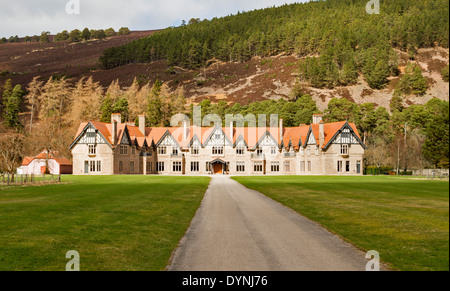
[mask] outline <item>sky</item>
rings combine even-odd
[[[132,30],[147,30],[165,28],[171,26],[179,26],[183,19],[187,21],[192,18],[208,19],[225,16],[231,14],[235,14],[239,11],[245,11],[300,2],[306,2],[306,0],[0,0],[0,37],[35,35],[40,35],[42,31],[50,31],[52,35],[65,30],[82,29],[86,27],[90,29],[104,29],[112,27],[117,31],[121,27],[128,27]]]

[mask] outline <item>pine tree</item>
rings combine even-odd
[[[22,128],[22,123],[21,125],[19,113],[21,112],[21,108],[22,98],[24,93],[22,90],[20,85],[16,85],[8,98],[4,100],[5,108],[3,116],[5,120],[5,125],[10,128],[15,128],[19,129]]]
[[[151,91],[150,95],[148,96],[147,121],[148,122],[147,126],[158,126],[161,124],[162,120],[162,109],[161,111],[162,102],[160,97],[161,91],[161,87],[162,85],[158,79],[154,84]]]

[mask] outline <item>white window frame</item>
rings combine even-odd
[[[240,146],[236,148],[236,154],[242,156],[240,155],[245,155],[245,152],[246,148],[242,146]]]
[[[277,147],[273,146],[272,148],[271,146],[271,153],[272,155],[276,155],[277,153]]]
[[[96,155],[97,153],[97,146],[95,145],[88,145],[88,151],[89,155]]]
[[[128,146],[124,145],[120,145],[120,155],[128,155]]]
[[[199,172],[200,170],[200,162],[196,161],[197,162],[191,162],[191,172]]]
[[[263,170],[264,166],[264,163],[261,161],[258,161],[254,162],[254,172],[257,173],[262,173],[264,169]]]
[[[345,155],[345,156],[349,155],[349,145],[347,144],[341,144],[341,148],[340,151],[341,155]]]
[[[236,164],[236,171],[239,172],[245,172],[245,162],[241,161],[238,161]]]
[[[191,148],[191,155],[195,155],[196,156],[200,154],[200,147],[196,146],[195,146]]]
[[[212,147],[212,155],[215,156],[223,156],[224,154],[224,147],[222,146],[216,146]]]
[[[291,172],[291,162],[289,161],[284,161],[284,168],[285,172]]]
[[[158,148],[158,155],[166,155],[167,153],[167,147],[165,146],[161,146],[159,147]]]
[[[276,173],[280,172],[280,162],[271,162],[271,172],[276,172]]]
[[[172,164],[172,169],[174,173],[178,173],[182,172],[182,162],[180,161],[173,161]]]
[[[165,172],[165,162],[157,162],[157,172]]]

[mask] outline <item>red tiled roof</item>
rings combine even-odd
[[[280,146],[282,142],[286,147],[291,143],[296,150],[300,144],[305,145],[307,141],[306,139],[310,129],[312,129],[318,145],[320,143],[319,138],[319,124],[314,124],[288,128],[283,128],[283,133],[280,141],[279,127],[265,128],[250,127],[242,128],[233,128],[232,137],[230,134],[230,127],[221,127],[227,138],[234,144],[241,135],[249,148],[254,148],[265,134],[267,131]],[[127,128],[132,142],[136,142],[139,147],[143,147],[145,140],[148,146],[152,145],[152,141],[156,144],[161,141],[164,135],[168,132],[182,148],[187,148],[189,144],[196,135],[203,145],[211,135],[215,129],[214,127],[198,127],[192,126],[188,128],[187,139],[183,139],[183,127],[178,128],[170,127],[154,127],[145,129],[145,135],[140,132],[139,127],[123,124],[118,124],[118,140],[121,140],[125,132],[125,128]],[[336,134],[347,122],[340,122],[324,124],[325,138],[323,146],[327,145]],[[112,124],[108,124],[99,122],[91,122],[107,140],[112,145]],[[88,123],[82,123],[76,135],[80,135]],[[350,126],[360,139],[360,136],[355,124],[349,123]]]
[[[55,151],[48,153],[48,159],[53,160],[55,160],[58,164],[63,165],[72,165],[72,163],[65,157],[61,155],[56,151]],[[33,157],[25,157],[22,163],[23,166],[27,166],[34,160],[46,160],[47,158],[47,151],[44,150],[44,151],[38,154],[37,156]]]

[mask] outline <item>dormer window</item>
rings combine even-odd
[[[89,145],[88,147],[89,155],[96,155],[97,153],[97,149],[96,145]]]
[[[244,155],[245,153],[245,147],[239,146],[241,147],[237,147],[236,150],[236,154],[239,155]]]
[[[195,146],[191,148],[191,154],[194,155],[199,155],[200,151],[200,148],[197,146]]]
[[[276,155],[277,151],[277,147],[271,147],[271,153],[272,155]]]
[[[167,151],[167,147],[161,146],[163,147],[158,147],[158,155],[166,155]]]
[[[121,145],[120,148],[120,155],[128,155],[128,147],[124,145]]]
[[[343,144],[342,146],[341,144],[341,148],[340,152],[342,156],[348,156],[349,154],[349,145],[345,144]]]

